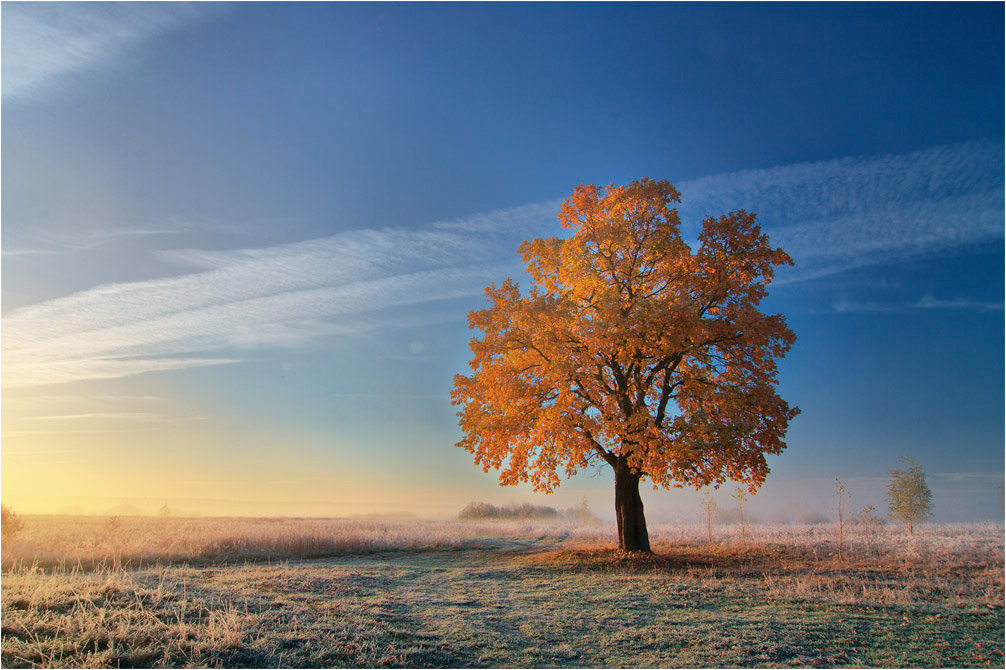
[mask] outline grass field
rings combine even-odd
[[[640,558],[614,552],[614,529],[608,525],[424,522],[414,520],[80,519],[28,517],[23,535],[5,547],[2,591],[3,667],[148,667],[152,666],[347,667],[691,667],[748,666],[1003,667],[1003,528],[997,524],[925,525],[911,537],[896,528],[853,530],[839,563],[833,526],[751,526],[742,542],[740,527],[718,527],[712,545],[699,525],[652,527],[656,556]]]

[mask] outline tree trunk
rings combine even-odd
[[[614,465],[615,475],[615,507],[619,538],[619,548],[624,551],[651,551],[648,536],[644,514],[643,505],[639,492],[640,474],[631,472],[628,467],[622,464]]]

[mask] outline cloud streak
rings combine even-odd
[[[997,481],[1001,482],[1003,478],[1003,472],[957,472],[955,473],[936,473],[934,477],[947,482],[970,482]]]
[[[131,239],[158,236],[183,234],[191,231],[191,226],[180,224],[172,226],[116,227],[89,230],[84,233],[75,233],[32,230],[30,234],[40,246],[3,248],[0,255],[13,257],[79,253],[107,244]]]
[[[141,421],[162,420],[166,418],[165,415],[155,413],[143,412],[109,412],[97,413],[96,412],[79,414],[40,416],[25,417],[28,421],[70,421],[93,420],[104,420],[109,419],[122,420]]]
[[[52,92],[58,83],[70,77],[95,69],[120,66],[126,54],[148,39],[188,22],[204,18],[208,9],[192,3],[10,3],[4,5],[2,34],[3,46],[3,100],[35,99]]]
[[[255,348],[304,346],[322,337],[362,333],[380,328],[417,325],[452,318],[433,309],[435,303],[477,295],[489,283],[522,273],[515,251],[521,239],[562,233],[555,221],[559,200],[430,224],[418,229],[383,228],[351,231],[324,238],[269,247],[223,251],[188,249],[159,252],[159,257],[188,273],[164,279],[107,285],[12,311],[3,321],[4,387],[35,386],[237,362]],[[994,143],[968,143],[897,156],[847,159],[714,176],[677,184],[686,201],[680,208],[687,235],[695,236],[701,216],[745,208],[756,212],[773,241],[790,252],[798,266],[779,275],[780,282],[804,281],[847,270],[933,254],[1003,238],[1002,146]],[[943,301],[927,296],[914,307],[936,309],[1002,309],[967,301]]]
[[[755,212],[773,242],[786,250],[794,259],[797,267],[779,272],[779,283],[804,281],[853,269],[896,262],[1003,239],[1003,146],[998,142],[972,142],[933,148],[908,154],[842,159],[741,172],[698,179],[678,185],[686,201],[680,209],[683,220],[691,221],[693,235],[702,216],[744,208]]]
[[[949,299],[938,299],[928,295],[914,302],[899,304],[857,301],[844,298],[833,302],[833,311],[838,312],[863,312],[902,313],[914,310],[945,310],[983,312],[1003,311],[1004,306],[1002,302],[970,300],[961,298]]]
[[[930,309],[953,310],[986,312],[995,311],[1002,311],[1004,306],[1002,302],[979,301],[961,298],[949,299],[951,300],[938,299],[931,296],[925,296],[915,304],[915,308]]]
[[[161,226],[152,225],[145,227],[136,226],[128,227],[114,227],[88,230],[82,233],[31,230],[30,234],[39,245],[31,246],[6,246],[0,251],[0,255],[10,258],[25,257],[50,256],[62,254],[78,254],[105,244],[141,237],[150,237],[156,235],[172,235],[190,232],[191,228],[187,225]]]
[[[299,346],[323,336],[355,334],[390,326],[413,326],[445,318],[425,306],[420,314],[412,307],[479,294],[488,283],[519,271],[514,252],[517,240],[542,227],[546,206],[532,206],[480,215],[471,219],[436,223],[419,230],[390,229],[354,231],[316,240],[263,248],[221,252],[182,250],[162,254],[163,258],[197,271],[169,279],[108,285],[13,311],[4,321],[3,383],[7,387],[34,386],[233,362],[254,348]],[[203,358],[191,356],[210,352],[225,354]]]

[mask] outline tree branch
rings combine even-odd
[[[596,440],[589,429],[580,427],[582,433],[588,440],[590,444],[603,460],[613,467],[615,467],[617,460],[615,456],[603,448]]]

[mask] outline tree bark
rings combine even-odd
[[[638,551],[651,552],[642,503],[639,491],[640,473],[631,471],[625,464],[619,463],[614,466],[615,474],[615,508],[618,527],[619,543],[620,549],[624,551]]]

